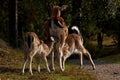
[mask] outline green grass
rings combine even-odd
[[[120,50],[118,47],[117,49],[117,45],[116,47],[114,41],[112,37],[109,37],[105,36],[103,42],[103,48],[99,50],[100,49],[94,48],[97,47],[97,41],[91,41],[92,45],[92,47],[90,47],[94,53],[94,56],[100,58],[98,57],[103,57],[101,58],[100,59],[108,63],[115,63],[120,64]],[[90,44],[90,46],[91,46],[91,45]],[[113,47],[113,45],[114,45],[114,46]]]
[[[37,71],[37,66],[35,60],[33,62],[33,76],[30,75],[28,68],[28,64],[26,65],[25,74],[23,75],[21,75],[22,64],[23,58],[23,51],[19,49],[14,49],[8,46],[4,41],[0,40],[0,80],[96,80],[96,77],[88,71],[85,69],[78,69],[79,65],[72,64],[68,62],[66,62],[66,70],[63,72],[62,73],[58,67],[58,64],[56,60],[55,65],[56,70],[51,72],[52,73],[48,73],[46,69],[44,61],[41,61],[41,71],[39,74]]]
[[[115,42],[112,36],[108,37],[109,36],[104,35],[103,41],[102,45],[103,45],[102,49],[98,48],[97,39],[91,40],[90,41],[86,46],[87,50],[88,49],[91,54],[93,58],[100,58],[105,57],[111,55],[113,55],[120,52],[120,50],[118,50],[114,52],[112,51],[116,50],[117,46],[115,43]]]
[[[118,54],[112,55],[102,58],[101,59],[106,62],[109,63],[115,63],[120,64],[120,53]]]

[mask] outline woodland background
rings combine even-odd
[[[67,9],[64,11],[63,11],[61,16],[63,17],[67,25],[70,27],[74,25],[78,26],[83,36],[85,45],[91,44],[90,43],[90,41],[97,41],[97,47],[98,49],[102,49],[103,47],[103,41],[105,37],[105,36],[110,37],[113,39],[113,45],[117,46],[117,48],[120,48],[120,4],[120,0],[0,0],[0,39],[2,39],[8,42],[9,42],[10,46],[19,48],[23,47],[23,42],[25,33],[29,31],[33,31],[37,33],[40,38],[44,40],[45,35],[44,37],[43,33],[45,25],[45,21],[50,17],[50,3],[61,6],[65,4],[66,5],[68,5]]]

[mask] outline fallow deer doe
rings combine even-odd
[[[46,44],[41,40],[40,40],[36,34],[37,33],[31,32],[27,32],[25,39],[25,45],[24,43],[25,48],[24,61],[23,63],[22,74],[24,74],[24,70],[26,65],[27,60],[29,60],[29,71],[31,74],[32,75],[33,75],[32,68],[32,63],[33,57],[37,54],[43,57],[45,61],[48,72],[50,72],[50,70],[48,64],[47,57],[46,59],[47,55],[49,55],[50,54],[53,48],[53,46],[55,42],[53,37],[51,37],[50,44]],[[38,61],[38,72],[40,72],[40,64]]]
[[[62,50],[63,54],[62,58],[62,62],[63,70],[62,71],[66,70],[65,69],[65,62],[68,57],[73,54],[76,53],[80,56],[80,65],[82,68],[83,64],[83,54],[87,56],[89,59],[93,67],[93,69],[95,69],[95,65],[88,50],[86,49],[85,48],[83,44],[83,40],[82,35],[81,35],[79,30],[78,29],[78,28],[73,27],[71,28],[75,30],[75,28],[78,34],[75,33],[69,34],[66,40],[66,43]]]
[[[61,51],[62,51],[62,47],[64,46],[66,38],[67,38],[68,34],[68,27],[67,27],[65,22],[63,18],[61,16],[61,11],[65,10],[67,7],[67,5],[63,5],[62,7],[51,5],[51,18],[46,22],[45,31],[44,33],[47,39],[49,39],[50,36],[53,36],[56,42],[56,44],[59,44],[57,50],[59,52],[58,56],[59,54],[59,64],[61,71],[62,69],[62,55],[63,55]],[[52,55],[52,67],[54,71],[54,53],[52,53],[53,57]]]

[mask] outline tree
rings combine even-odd
[[[118,40],[117,38],[118,43],[118,47],[120,47],[120,30],[119,32],[120,28],[120,7],[118,7],[116,14],[116,19],[118,23],[118,27],[117,25],[118,29],[117,27],[117,32]]]
[[[0,29],[1,27],[0,32],[0,38],[2,38],[2,39],[7,41],[8,39],[8,20],[9,22],[8,17],[8,0],[3,1],[5,0],[1,0],[0,3],[0,26],[1,24]]]
[[[18,26],[18,19],[17,14],[18,16],[17,11],[17,0],[9,0],[9,42],[11,46],[16,47],[18,46],[18,28],[17,30]]]

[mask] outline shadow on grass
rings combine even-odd
[[[16,68],[4,67],[0,67],[0,74],[10,73],[15,74],[13,73],[17,74],[20,74],[21,70],[21,69]]]
[[[5,67],[0,67],[0,74],[12,73],[13,74],[22,75],[22,68],[17,68]],[[25,74],[28,74],[29,73],[30,75],[29,70],[27,67],[25,70]],[[44,73],[48,73],[46,69],[41,69],[41,72]],[[38,73],[37,69],[32,69],[33,73],[37,73],[36,72]]]

